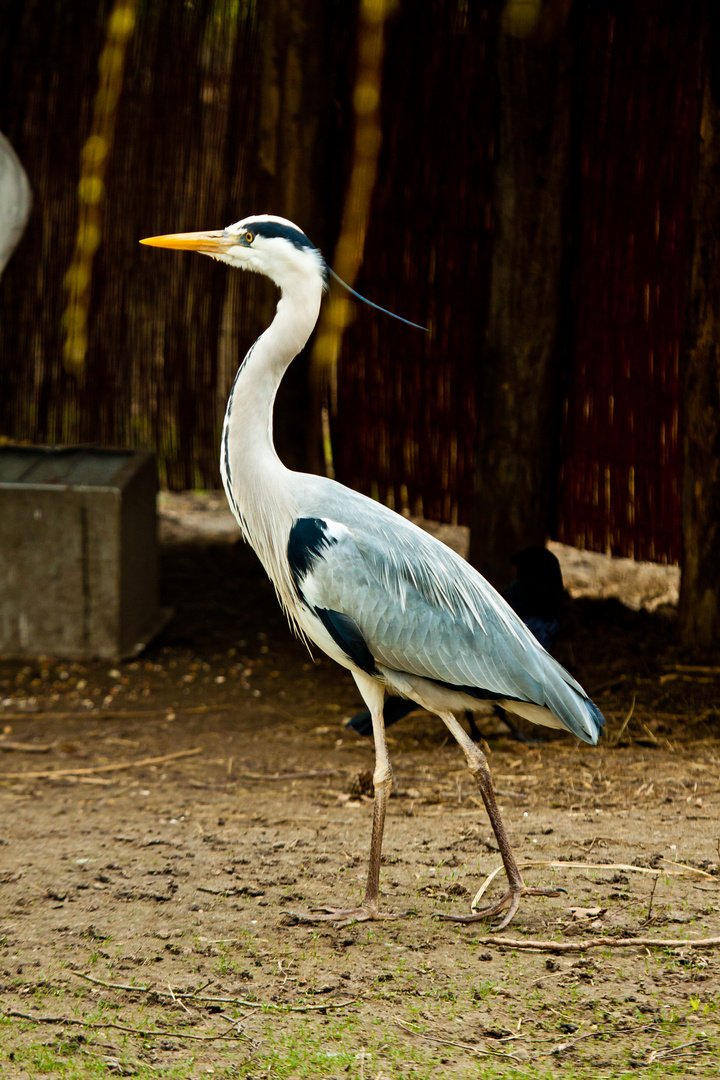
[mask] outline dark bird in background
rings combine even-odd
[[[547,651],[552,652],[560,630],[564,601],[564,586],[560,565],[556,556],[545,547],[529,547],[514,555],[511,560],[517,571],[517,576],[503,592],[503,596]]]
[[[543,647],[549,652],[553,650],[561,627],[564,599],[564,587],[561,569],[557,557],[545,547],[531,546],[515,554],[511,560],[517,571],[517,576],[501,594],[523,621]],[[384,705],[385,727],[390,726],[419,708],[415,702],[395,696],[387,696]],[[346,725],[362,736],[369,737],[373,731],[370,710],[364,710],[353,717]],[[520,741],[528,742],[523,732],[511,721],[502,707],[495,705],[494,712],[508,727],[513,737]],[[465,713],[472,739],[477,742],[482,736],[471,711]]]

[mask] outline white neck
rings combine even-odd
[[[292,591],[285,559],[279,559],[277,553],[285,551],[288,535],[297,511],[290,471],[279,461],[272,439],[272,417],[276,392],[287,367],[306,343],[317,320],[322,293],[322,277],[299,274],[285,284],[274,320],[249,351],[237,374],[226,409],[221,448],[221,473],[228,500],[246,539],[254,548],[274,583],[282,604],[287,610]]]

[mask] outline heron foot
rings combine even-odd
[[[502,930],[509,924],[519,907],[521,898],[525,896],[535,896],[558,897],[567,891],[559,888],[553,889],[541,889],[522,885],[516,888],[511,888],[496,902],[475,911],[468,915],[457,915],[442,913],[435,915],[439,919],[467,924],[483,921],[507,909],[507,912],[501,922],[494,927],[495,930]]]
[[[312,909],[308,912],[301,912],[291,911],[285,912],[301,922],[312,924],[322,922],[332,922],[336,928],[342,928],[358,922],[393,920],[404,918],[415,913],[412,909],[407,911],[396,913],[380,911],[375,904],[365,904],[351,909],[339,908],[328,906]]]

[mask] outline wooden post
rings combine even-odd
[[[679,635],[684,646],[704,649],[720,641],[720,67],[720,14],[712,3],[706,5],[706,21],[703,35],[702,98],[697,178],[692,210],[692,244],[681,372],[681,405],[684,459],[683,488],[683,552],[679,612]]]
[[[480,381],[481,414],[471,526],[470,561],[500,589],[512,577],[511,555],[526,546],[545,543],[550,531],[561,418],[562,396],[559,331],[564,263],[564,222],[569,170],[572,91],[572,47],[567,30],[568,2],[546,4],[545,15],[528,36],[519,36],[504,18],[498,41],[498,73],[500,93],[499,133],[495,193],[495,230],[487,350]]]

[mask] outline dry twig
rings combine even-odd
[[[648,911],[645,920],[645,924],[647,925],[651,922],[652,916],[652,909],[656,890],[659,878],[657,874],[653,880],[652,888],[650,893]]]
[[[396,1016],[393,1018],[395,1023],[406,1032],[425,1041],[456,1047],[465,1051],[479,1055],[485,1055],[506,1058],[514,1058],[514,1054],[503,1052],[490,1050],[486,1048],[467,1043],[456,1041],[438,1036],[433,1036],[427,1035],[419,1031]]]
[[[666,665],[674,671],[707,675],[720,675],[720,666],[700,665],[687,665],[679,664]]]
[[[713,881],[713,875],[694,867],[690,867],[663,859],[663,863],[670,864],[658,869],[621,863],[603,864],[591,864],[580,862],[559,861],[551,860],[529,860],[520,865],[521,870],[539,867],[544,867],[558,869],[575,869],[636,872],[658,876],[662,874],[670,876],[695,876]],[[488,875],[473,899],[470,908],[474,910],[479,906],[479,902],[485,892],[494,879],[504,868],[502,863]]]
[[[8,773],[0,774],[0,779],[52,779],[60,777],[77,776],[118,771],[151,765],[160,764],[201,753],[203,749],[199,747],[180,751],[165,755],[111,764],[72,769]]]
[[[664,939],[648,937],[628,937],[624,938],[602,937],[594,937],[581,940],[560,942],[551,940],[506,938],[492,935],[473,939],[482,944],[535,951],[566,952],[581,952],[587,949],[604,947],[613,948],[627,948],[634,947],[649,948],[654,947],[680,949],[685,948],[713,948],[720,947],[720,937],[693,939]]]
[[[617,746],[634,712],[636,701],[636,695],[633,695],[632,703],[628,712],[619,731],[611,738],[610,743],[611,746]]]
[[[241,779],[256,780],[271,782],[285,781],[303,778],[312,778],[335,775],[340,771],[338,769],[327,769],[311,770],[289,773],[278,774],[272,775],[263,773],[247,772],[237,774]]]
[[[111,1029],[146,1037],[157,1036],[167,1038],[186,1039],[204,1042],[211,1042],[239,1035],[234,1025],[229,1031],[206,1036],[184,1032],[174,1032],[168,1029],[157,1030],[136,1028],[108,1021],[104,1022],[99,1022],[67,1017],[40,1016],[21,1012],[13,1009],[0,1011],[0,1017],[18,1018],[37,1024],[62,1025],[72,1025],[95,1029]]]
[[[575,1046],[575,1044],[586,1039],[601,1036],[603,1033],[599,1031],[592,1031],[580,1035],[570,1040],[556,1045],[549,1053],[553,1055],[558,1055]]]
[[[35,753],[47,753],[53,748],[53,743],[45,744],[39,744],[7,741],[0,738],[0,750],[7,751],[13,751]]]
[[[280,1011],[286,1011],[305,1012],[315,1010],[341,1009],[357,1003],[354,999],[343,1002],[325,1002],[318,1004],[296,1005],[289,1005],[260,1001],[252,1001],[244,999],[201,995],[198,991],[186,992],[166,990],[149,986],[134,986],[126,984],[118,984],[106,982],[81,972],[71,972],[75,975],[87,981],[106,988],[170,997],[179,1002],[183,1000],[198,1001],[213,1004],[230,1004],[251,1008],[274,1009]]]
[[[647,1065],[651,1064],[684,1050],[691,1048],[700,1050],[706,1047],[707,1041],[706,1037],[700,1037],[680,1045],[651,1051],[647,1060]]]
[[[76,720],[137,719],[152,719],[165,720],[167,712],[178,713],[201,714],[227,711],[234,707],[230,704],[214,704],[212,705],[186,706],[174,706],[170,709],[166,709],[164,713],[160,709],[135,710],[100,710],[46,711],[19,710],[13,712],[1,710],[0,717],[4,720],[24,720],[28,719],[48,721],[72,719]]]

